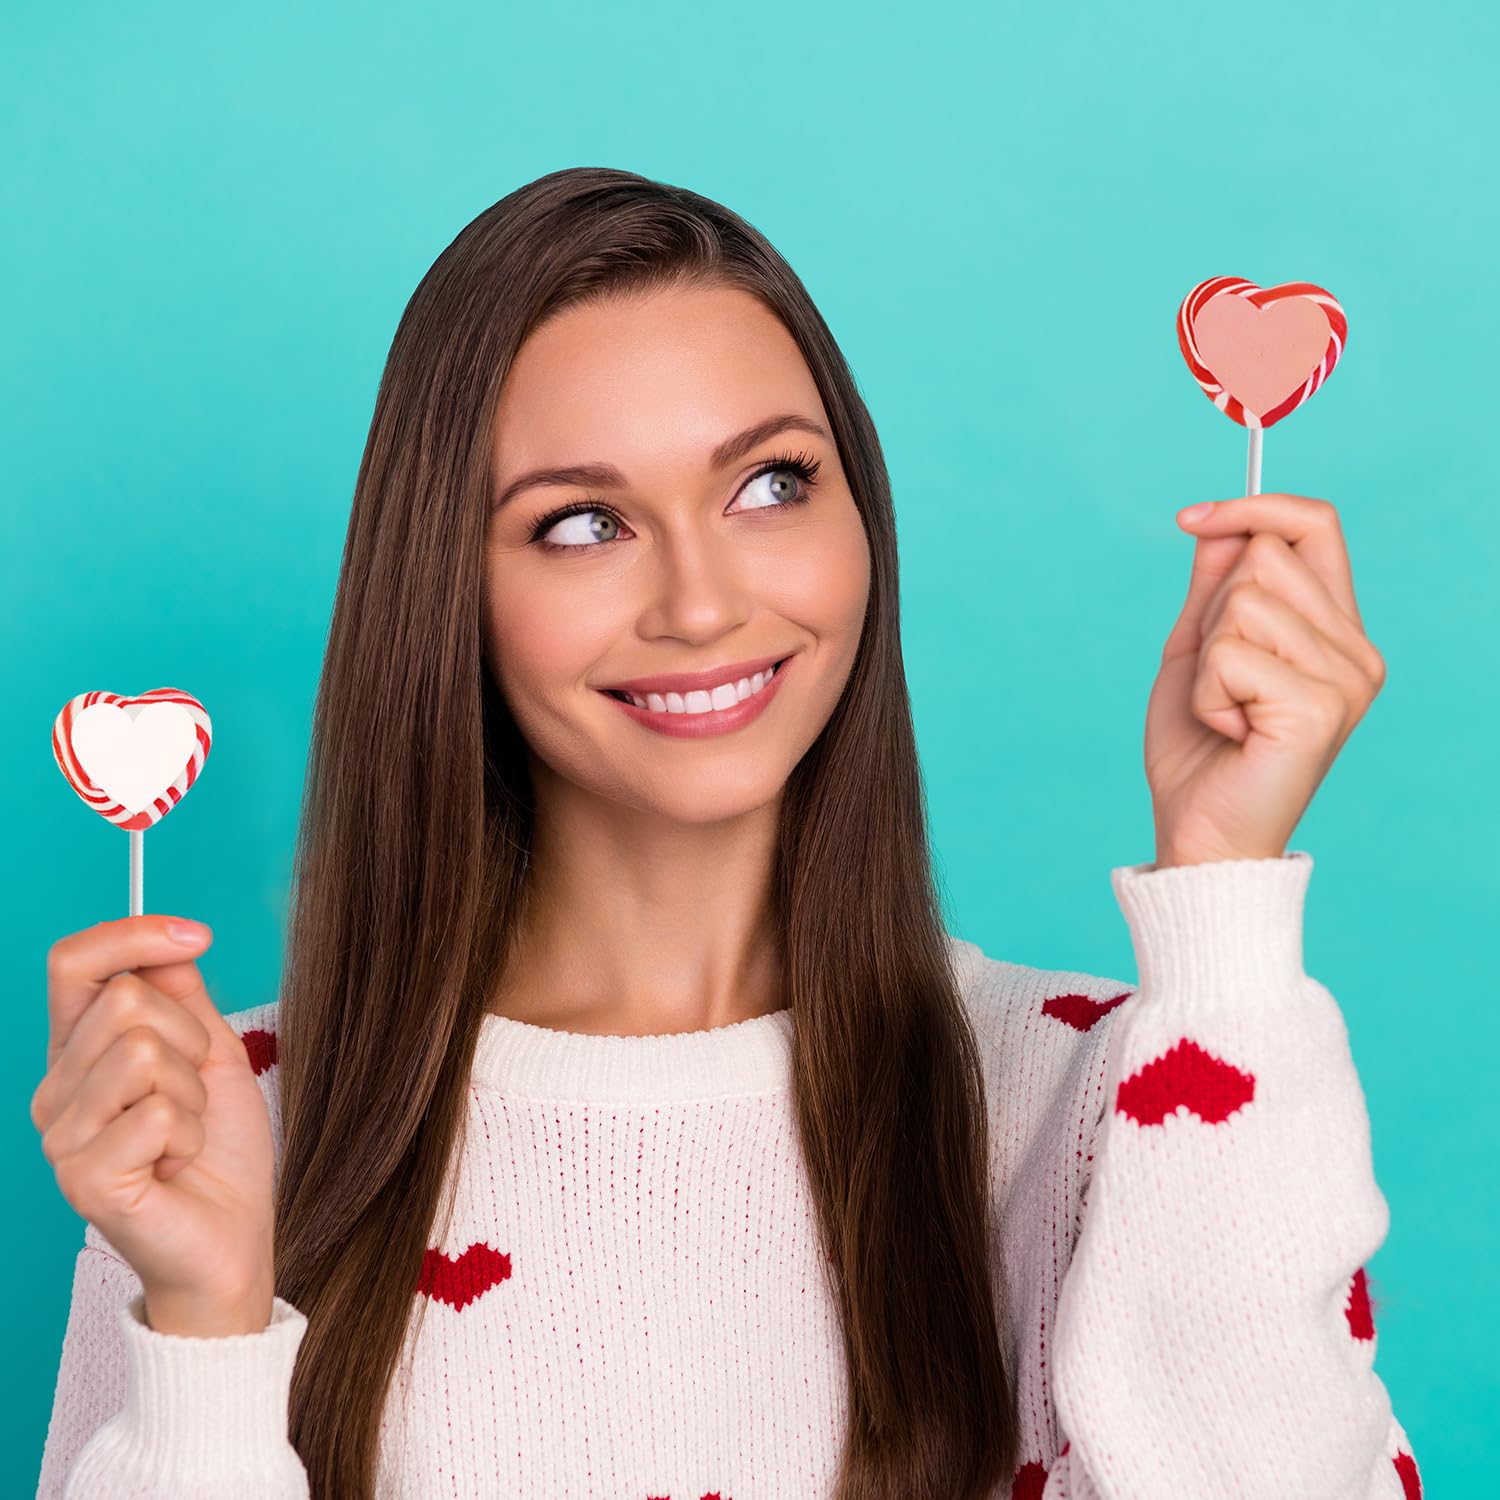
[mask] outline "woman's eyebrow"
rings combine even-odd
[[[602,462],[592,462],[566,466],[536,469],[523,474],[508,484],[492,505],[492,514],[522,490],[535,486],[590,487],[626,487],[627,479],[616,467]],[[832,441],[821,424],[803,415],[790,413],[768,418],[723,441],[712,451],[709,465],[717,470],[735,462],[766,440],[787,430],[800,430]]]

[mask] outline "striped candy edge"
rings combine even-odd
[[[116,826],[129,832],[145,829],[160,821],[181,799],[200,773],[211,745],[211,720],[202,703],[190,694],[174,688],[159,688],[135,697],[124,697],[104,690],[92,690],[71,698],[59,713],[53,725],[52,749],[60,770],[75,791],[91,809]],[[91,782],[72,749],[72,726],[80,712],[97,703],[112,703],[120,707],[163,701],[178,703],[189,711],[194,720],[196,733],[195,751],[176,780],[148,806],[132,814]]]
[[[1203,391],[1223,413],[1244,427],[1267,429],[1311,396],[1327,379],[1339,359],[1347,339],[1347,318],[1339,302],[1325,289],[1309,282],[1292,282],[1264,289],[1241,277],[1220,276],[1204,280],[1190,291],[1178,309],[1177,326],[1180,347],[1190,370]],[[1193,332],[1194,319],[1208,300],[1219,295],[1240,295],[1257,307],[1291,296],[1304,296],[1321,306],[1330,325],[1330,338],[1322,360],[1303,385],[1262,416],[1248,410],[1223,388],[1201,358]]]

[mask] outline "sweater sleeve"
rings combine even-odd
[[[1103,1109],[1095,1123],[1082,1226],[1061,1288],[1056,1318],[1055,1405],[1064,1442],[1041,1492],[1042,1500],[1160,1500],[1164,1497],[1295,1495],[1310,1500],[1418,1500],[1422,1491],[1414,1456],[1374,1365],[1376,1340],[1363,1267],[1385,1239],[1390,1212],[1373,1174],[1370,1125],[1342,1014],[1330,991],[1303,972],[1302,917],[1312,857],[1296,850],[1278,859],[1226,861],[1158,870],[1143,864],[1114,869],[1111,881],[1132,935],[1141,982],[1115,1016],[1105,1045]]]
[[[148,1326],[138,1277],[89,1224],[77,1260],[52,1412],[43,1455],[37,1500],[220,1500],[229,1494],[249,1500],[308,1500],[309,1486],[304,1466],[288,1438],[287,1410],[293,1367],[307,1321],[289,1302],[275,1297],[271,1322],[261,1333],[199,1339],[157,1332]]]

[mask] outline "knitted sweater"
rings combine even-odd
[[[997,1291],[1022,1428],[1019,1470],[995,1494],[1008,1500],[1414,1500],[1422,1493],[1416,1461],[1374,1364],[1377,1340],[1363,1267],[1388,1232],[1389,1209],[1373,1175],[1369,1118],[1337,1001],[1302,969],[1302,917],[1312,858],[1294,850],[1281,858],[1112,870],[1112,884],[1133,940],[1140,984],[999,961],[950,934],[951,961],[982,1049],[997,1217]],[[841,1336],[793,1127],[790,1010],[708,1030],[633,1038],[569,1033],[487,1014],[475,1057],[451,1226],[427,1252],[415,1297],[428,1299],[382,1409],[377,1490],[380,1499],[810,1500],[831,1493],[847,1417]],[[307,1497],[307,1476],[286,1432],[290,1378],[307,1319],[281,1297],[264,1332],[195,1339],[150,1330],[137,1276],[90,1224],[77,1258],[39,1499]],[[274,1003],[233,1014],[266,1092],[280,1161]]]

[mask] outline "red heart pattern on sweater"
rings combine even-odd
[[[1361,1266],[1353,1276],[1345,1310],[1352,1337],[1358,1340],[1369,1340],[1375,1337],[1374,1317],[1368,1292],[1366,1270]]]
[[[1049,997],[1041,1007],[1042,1014],[1055,1018],[1081,1032],[1087,1032],[1105,1015],[1129,998],[1134,992],[1128,991],[1113,999],[1099,1001],[1082,994],[1070,993]]]
[[[1404,1500],[1422,1500],[1422,1486],[1413,1455],[1405,1451],[1400,1451],[1392,1460],[1403,1488]]]
[[[1157,1125],[1183,1105],[1207,1124],[1219,1124],[1251,1101],[1254,1097],[1255,1077],[1210,1054],[1190,1039],[1183,1038],[1164,1054],[1147,1063],[1129,1079],[1121,1081],[1116,1098],[1116,1110],[1143,1125]]]
[[[511,1276],[511,1258],[481,1241],[469,1245],[458,1257],[451,1257],[435,1247],[426,1249],[417,1290],[433,1299],[444,1302],[459,1311]]]
[[[1026,1463],[1017,1470],[1012,1482],[1010,1500],[1042,1500],[1049,1472],[1041,1462],[1033,1460]],[[1064,1446],[1063,1453],[1067,1452]]]
[[[258,1076],[277,1063],[278,1057],[276,1032],[256,1028],[247,1030],[241,1034],[241,1039],[246,1047],[254,1074]]]

